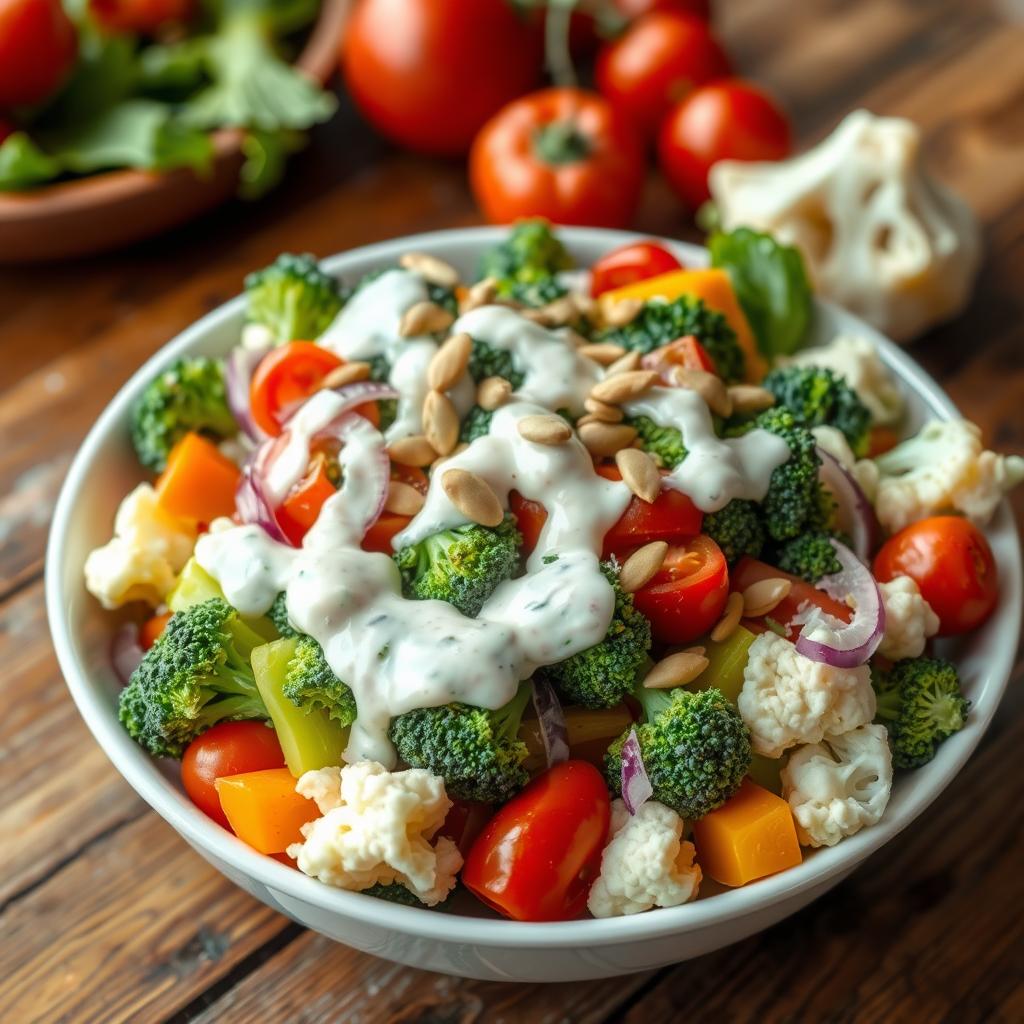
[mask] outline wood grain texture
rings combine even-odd
[[[68,698],[48,642],[40,575],[52,506],[77,444],[106,402],[140,362],[186,325],[238,291],[245,273],[286,249],[325,254],[391,236],[477,222],[461,165],[401,154],[375,137],[346,104],[334,124],[319,130],[282,189],[256,207],[232,203],[202,222],[117,254],[51,268],[0,271],[0,665],[0,860],[0,1019],[7,1021],[352,1022],[417,1024],[696,1021],[1024,1021],[1024,876],[1021,872],[1023,784],[1015,759],[1024,742],[1024,670],[1019,666],[991,731],[967,768],[922,818],[831,893],[791,919],[739,945],[654,974],[584,984],[517,986],[461,981],[397,967],[307,933],[251,899],[210,868],[134,795],[92,740]],[[966,314],[917,341],[910,349],[999,448],[1024,453],[1024,25],[1010,20],[1013,0],[819,0],[798,6],[775,0],[730,0],[721,4],[720,28],[739,68],[773,88],[793,111],[801,140],[813,142],[856,105],[920,121],[930,164],[973,203],[983,221],[988,254],[975,296]],[[640,230],[697,238],[662,182],[652,175],[636,222]],[[1016,493],[1013,507],[1024,518],[1024,493]]]

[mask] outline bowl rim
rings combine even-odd
[[[254,850],[206,817],[158,769],[155,762],[125,734],[110,706],[91,691],[87,670],[78,660],[63,609],[68,605],[62,570],[78,493],[84,488],[97,452],[116,428],[135,396],[161,366],[198,344],[216,327],[239,316],[245,300],[239,295],[199,319],[155,352],[123,385],[92,426],[70,466],[55,509],[45,557],[45,593],[48,618],[59,665],[81,715],[106,755],[143,800],[198,850],[288,898],[370,925],[440,942],[455,940],[486,947],[549,948],[630,943],[718,926],[744,915],[753,914],[844,876],[916,819],[941,793],[966,762],[987,729],[1007,686],[1017,645],[995,644],[987,654],[986,704],[974,709],[968,727],[944,745],[948,752],[917,777],[896,814],[779,874],[681,906],[623,917],[536,923],[472,917],[400,905],[328,886]],[[397,256],[411,248],[427,250],[446,243],[479,248],[504,236],[507,227],[470,227],[429,232],[392,239],[353,249],[322,261],[330,272],[343,272]],[[933,412],[946,418],[960,416],[952,400],[914,360],[873,328],[821,299],[815,302],[831,318],[851,324],[878,345],[883,360],[908,388],[920,395]],[[989,529],[999,531],[1013,558],[1000,564],[1003,590],[994,622],[1020,623],[1024,603],[1020,544],[1008,503],[1004,499]],[[607,229],[561,227],[560,233],[570,246],[610,247],[653,236]],[[658,238],[691,264],[706,262],[705,249],[675,240]]]

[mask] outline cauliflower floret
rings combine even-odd
[[[783,792],[796,818],[801,844],[813,846],[833,846],[843,838],[879,821],[888,803],[892,784],[892,762],[885,726],[866,724],[840,735],[826,735],[822,742],[802,747],[792,754],[781,772]]]
[[[879,472],[872,459],[857,459],[852,451],[844,434],[836,428],[826,425],[812,427],[811,432],[819,446],[834,458],[851,474],[869,500],[873,502],[877,487]]]
[[[681,840],[684,822],[675,811],[656,801],[646,801],[632,817],[620,798],[611,804],[611,838],[602,855],[601,870],[589,893],[588,908],[593,916],[599,918],[635,914],[657,907],[678,906],[695,898],[702,878],[700,867],[694,863],[695,849],[692,843]]]
[[[890,425],[899,421],[905,409],[904,396],[880,357],[876,346],[866,338],[842,334],[825,346],[809,348],[793,356],[780,359],[779,365],[813,366],[831,370],[846,381],[870,412],[875,424]]]
[[[84,570],[87,589],[109,610],[135,600],[145,601],[155,608],[162,603],[191,554],[196,540],[196,530],[162,509],[153,486],[143,483],[123,499],[115,518],[113,538],[105,545],[92,551],[86,559]]]
[[[878,649],[879,653],[893,661],[919,657],[924,651],[926,640],[937,633],[940,625],[939,618],[921,594],[916,581],[907,576],[897,576],[891,581],[878,583],[882,597],[885,613],[885,632]]]
[[[875,695],[870,682],[870,672],[866,665],[853,669],[835,668],[806,658],[797,651],[794,644],[771,631],[757,637],[750,647],[744,673],[744,683],[737,702],[740,713],[750,732],[753,750],[769,758],[778,758],[788,748],[801,743],[817,743],[826,734],[841,734],[871,721],[876,711]]]
[[[364,761],[304,773],[296,783],[297,792],[314,800],[323,816],[301,827],[304,840],[287,848],[303,872],[335,887],[359,891],[376,884],[401,883],[429,907],[442,902],[454,886],[463,860],[454,842],[443,836],[431,845],[451,806],[442,779],[423,769],[390,772],[377,762]]]
[[[918,434],[873,460],[879,474],[875,506],[880,521],[889,532],[896,532],[915,521],[943,512],[960,511],[981,526],[987,523],[1005,493],[1024,479],[1024,457],[1002,456],[984,449],[980,428],[965,420],[927,422]]]

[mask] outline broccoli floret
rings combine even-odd
[[[560,271],[570,269],[573,264],[568,252],[545,220],[523,220],[513,227],[507,238],[486,252],[481,260],[480,276],[496,278],[499,297],[512,299],[532,307],[542,306],[566,294],[567,289],[558,282],[555,275]]]
[[[298,635],[295,652],[288,665],[282,689],[283,695],[298,707],[307,709],[322,708],[333,719],[343,726],[349,725],[356,719],[357,713],[355,698],[350,688],[336,676],[327,662],[321,645],[310,636]]]
[[[599,334],[596,340],[616,343],[628,349],[647,353],[687,335],[695,335],[713,361],[718,375],[729,383],[743,378],[745,370],[745,355],[734,332],[723,314],[707,307],[703,301],[688,294],[669,302],[659,298],[648,300],[637,317],[625,326],[606,329]]]
[[[455,799],[476,800],[492,803],[504,803],[527,783],[529,776],[523,765],[529,750],[518,734],[521,718],[532,691],[531,683],[524,682],[512,701],[496,711],[455,703],[408,712],[392,720],[389,734],[401,759],[412,767],[425,768],[444,779],[447,794]]]
[[[233,437],[239,430],[227,402],[225,389],[223,365],[219,360],[203,357],[186,357],[179,360],[152,380],[133,409],[131,423],[131,439],[138,457],[144,466],[158,472],[165,468],[168,455],[176,442],[189,432],[200,432],[218,439]]]
[[[742,499],[733,499],[721,510],[705,515],[701,530],[713,539],[721,549],[730,566],[745,555],[755,558],[760,557],[765,541],[765,532],[760,518],[758,506],[753,502]]]
[[[509,381],[514,390],[522,386],[526,375],[516,367],[513,354],[510,350],[495,347],[484,341],[473,339],[468,371],[476,383],[493,376],[502,377]]]
[[[286,600],[286,595],[283,591],[277,594],[271,607],[267,613],[267,617],[275,627],[280,636],[286,638],[300,635],[290,624],[287,613]]]
[[[420,908],[424,906],[421,900],[410,890],[400,883],[396,882],[390,884],[376,883],[368,888],[361,890],[362,894],[407,906]],[[450,909],[451,902],[459,887],[452,889],[445,899],[431,907],[433,911]]]
[[[680,430],[673,427],[663,427],[647,416],[640,415],[632,417],[627,417],[624,422],[637,430],[638,436],[644,450],[654,457],[661,466],[670,469],[675,468],[685,457],[687,453]]]
[[[738,789],[751,765],[752,756],[748,730],[735,707],[716,689],[691,691],[682,687],[667,691],[640,687],[636,695],[643,707],[645,720],[636,730],[645,767],[652,786],[654,799],[674,809],[686,820],[698,819],[720,806]],[[606,780],[616,794],[621,794],[621,749],[629,734],[628,729],[609,746],[605,759]]]
[[[862,457],[867,454],[871,421],[871,413],[846,381],[829,369],[811,366],[785,366],[772,371],[763,379],[762,386],[774,394],[777,402],[789,410],[797,423],[808,428],[823,425],[834,427],[843,433],[855,455]]]
[[[252,651],[267,641],[242,621],[237,611],[220,598],[212,598],[173,615],[157,642],[146,653],[120,697],[119,717],[129,734],[155,756],[181,757],[187,744],[207,729],[221,721],[268,718],[267,710],[258,692],[250,662]]]
[[[652,640],[650,622],[635,608],[632,595],[623,592],[619,584],[619,569],[615,562],[605,562],[601,568],[615,592],[614,612],[604,639],[596,645],[573,655],[564,661],[538,670],[556,689],[566,702],[594,709],[613,707],[634,688],[639,673],[646,663]]]
[[[841,567],[834,548],[831,542],[835,535],[824,531],[811,531],[786,542],[777,549],[772,561],[779,569],[815,584],[823,577],[840,572]]]
[[[406,596],[418,599],[435,599],[447,601],[468,617],[476,616],[483,604],[499,584],[513,575],[519,566],[519,547],[523,540],[517,529],[514,517],[507,515],[502,524],[493,528],[471,523],[460,527],[441,531],[417,543],[404,547],[393,556],[401,572]]]
[[[278,343],[300,340],[314,340],[326,330],[342,307],[343,297],[338,281],[322,270],[314,256],[283,253],[268,267],[248,275],[245,280],[248,319],[269,328]]]
[[[493,411],[486,410],[475,404],[469,411],[461,423],[459,441],[466,443],[471,443],[478,438],[488,434],[493,416]]]
[[[877,697],[877,717],[887,728],[895,766],[902,768],[918,767],[930,761],[941,743],[964,726],[971,703],[962,696],[956,667],[944,659],[920,657],[896,662],[888,672],[872,671],[872,681]]]
[[[828,529],[836,504],[819,480],[820,459],[816,452],[816,442],[809,430],[798,424],[786,408],[777,406],[764,411],[752,420],[732,426],[728,432],[733,436],[741,435],[757,427],[775,434],[785,440],[790,449],[790,459],[772,472],[767,494],[761,504],[763,521],[769,537],[777,541],[785,541],[798,536],[807,529]]]

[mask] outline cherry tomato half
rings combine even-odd
[[[635,548],[656,540],[665,540],[671,543],[684,541],[699,534],[704,516],[686,495],[671,488],[663,487],[657,499],[650,504],[634,496],[623,514],[604,537],[603,559],[613,554],[620,558]],[[614,464],[595,466],[596,472],[608,479],[621,481],[621,474]]]
[[[939,635],[955,635],[971,631],[986,621],[996,607],[999,589],[997,568],[991,548],[983,533],[968,520],[954,516],[940,516],[924,519],[905,528],[886,541],[875,557],[873,569],[877,580],[888,581],[899,575],[906,575],[915,580],[923,596],[940,620]]]
[[[721,617],[729,593],[729,578],[726,560],[716,543],[705,535],[698,535],[685,543],[670,546],[660,569],[648,583],[634,594],[635,607],[650,620],[654,637],[659,643],[672,644],[688,643],[710,630]]]
[[[669,250],[655,242],[644,242],[627,244],[604,255],[591,267],[591,295],[596,298],[607,291],[625,286],[681,268],[681,264]]]
[[[466,152],[483,123],[505,104],[532,88],[539,80],[542,66],[542,35],[540,22],[505,0],[362,0],[355,4],[343,36],[341,52],[342,68],[348,89],[361,111],[382,134],[410,149],[426,153],[458,155]]]
[[[554,223],[620,227],[628,222],[638,201],[644,178],[643,153],[630,124],[600,95],[577,88],[550,88],[524,96],[503,108],[480,130],[470,153],[470,180],[474,195],[487,218],[500,224],[525,217],[544,217]]]
[[[509,495],[510,510],[516,518],[519,531],[523,538],[523,554],[527,556],[533,552],[547,518],[547,512],[543,505],[538,502],[526,499],[517,491],[513,490]]]
[[[291,544],[296,547],[300,546],[305,535],[318,518],[323,504],[336,493],[336,487],[329,477],[326,457],[316,457],[307,473],[292,490],[279,507],[276,514],[278,522]]]
[[[791,130],[787,118],[773,100],[752,84],[737,78],[706,85],[689,94],[665,118],[659,133],[658,150],[660,166],[675,191],[693,211],[709,198],[708,175],[711,168],[718,160],[767,161],[783,159],[791,153]]]
[[[113,32],[152,34],[164,26],[187,22],[195,12],[195,0],[89,0],[89,9],[102,27]]]
[[[731,570],[730,585],[732,590],[740,593],[753,584],[762,580],[782,578],[790,580],[791,588],[787,596],[777,605],[767,617],[784,628],[789,628],[801,607],[808,603],[814,604],[828,614],[847,622],[853,614],[849,606],[832,598],[822,590],[803,580],[761,561],[743,556]],[[743,624],[757,633],[768,628],[765,618],[745,620]]]
[[[182,760],[182,783],[191,801],[211,818],[229,829],[215,786],[216,778],[286,766],[284,756],[275,731],[259,721],[220,722],[189,743]]]
[[[37,104],[51,96],[65,80],[75,62],[78,46],[75,26],[64,11],[61,0],[0,0],[0,110]]]
[[[295,406],[312,394],[330,371],[342,365],[343,361],[329,350],[309,341],[293,341],[273,349],[261,360],[253,376],[250,388],[250,411],[255,423],[269,435],[276,436],[282,433],[282,421]]]
[[[610,805],[607,788],[601,773],[587,762],[571,760],[548,769],[496,813],[484,829],[467,856],[461,877],[465,885],[484,903],[508,917],[522,921],[573,920],[583,912],[591,885],[599,873],[601,856],[609,829]]]
[[[731,72],[729,60],[704,19],[696,15],[667,11],[648,13],[634,21],[619,38],[605,45],[598,54],[595,72],[598,89],[648,138],[652,137],[672,105],[701,85],[727,77]]]
[[[643,368],[657,370],[667,384],[673,384],[670,374],[671,369],[675,366],[715,373],[716,369],[713,359],[695,336],[688,335],[662,346],[643,356],[641,363]]]

